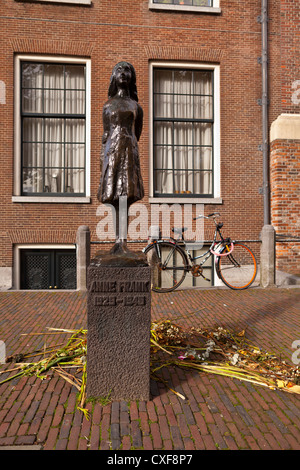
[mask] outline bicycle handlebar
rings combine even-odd
[[[211,217],[215,218],[221,215],[219,214],[221,213],[215,212],[208,215],[209,216],[200,215],[197,217],[193,218],[193,220],[196,220],[200,218],[205,218],[207,219]]]

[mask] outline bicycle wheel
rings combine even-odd
[[[156,292],[171,292],[181,285],[185,278],[188,270],[188,262],[185,254],[181,248],[169,242],[159,242],[150,245],[146,248],[145,253],[147,255],[147,259],[151,269],[151,280],[152,290]]]
[[[217,265],[218,273],[223,283],[232,289],[239,290],[248,288],[255,280],[257,272],[257,266],[256,259],[252,251],[247,246],[240,243],[234,243],[234,250],[227,256],[220,256]]]

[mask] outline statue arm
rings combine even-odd
[[[103,129],[104,131],[102,137],[102,142],[100,154],[100,174],[102,173],[102,169],[104,157],[104,150],[107,140],[109,136],[109,132],[110,126],[108,117],[106,112],[106,108],[104,106],[103,113]]]
[[[135,132],[137,140],[139,141],[142,132],[143,124],[143,112],[142,108],[138,103],[137,108],[137,115],[135,125]]]

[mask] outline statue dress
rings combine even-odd
[[[116,95],[108,100],[103,107],[103,120],[104,132],[102,141],[101,164],[101,178],[98,193],[98,197],[99,201],[105,204],[110,204],[117,208],[120,196],[127,196],[127,207],[144,197],[144,191],[140,167],[138,144],[142,129],[143,113],[142,109],[137,102],[129,97],[123,97]]]

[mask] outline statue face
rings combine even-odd
[[[132,75],[130,67],[125,63],[123,63],[118,66],[115,73],[116,83],[118,87],[125,87],[129,85],[132,77]]]

